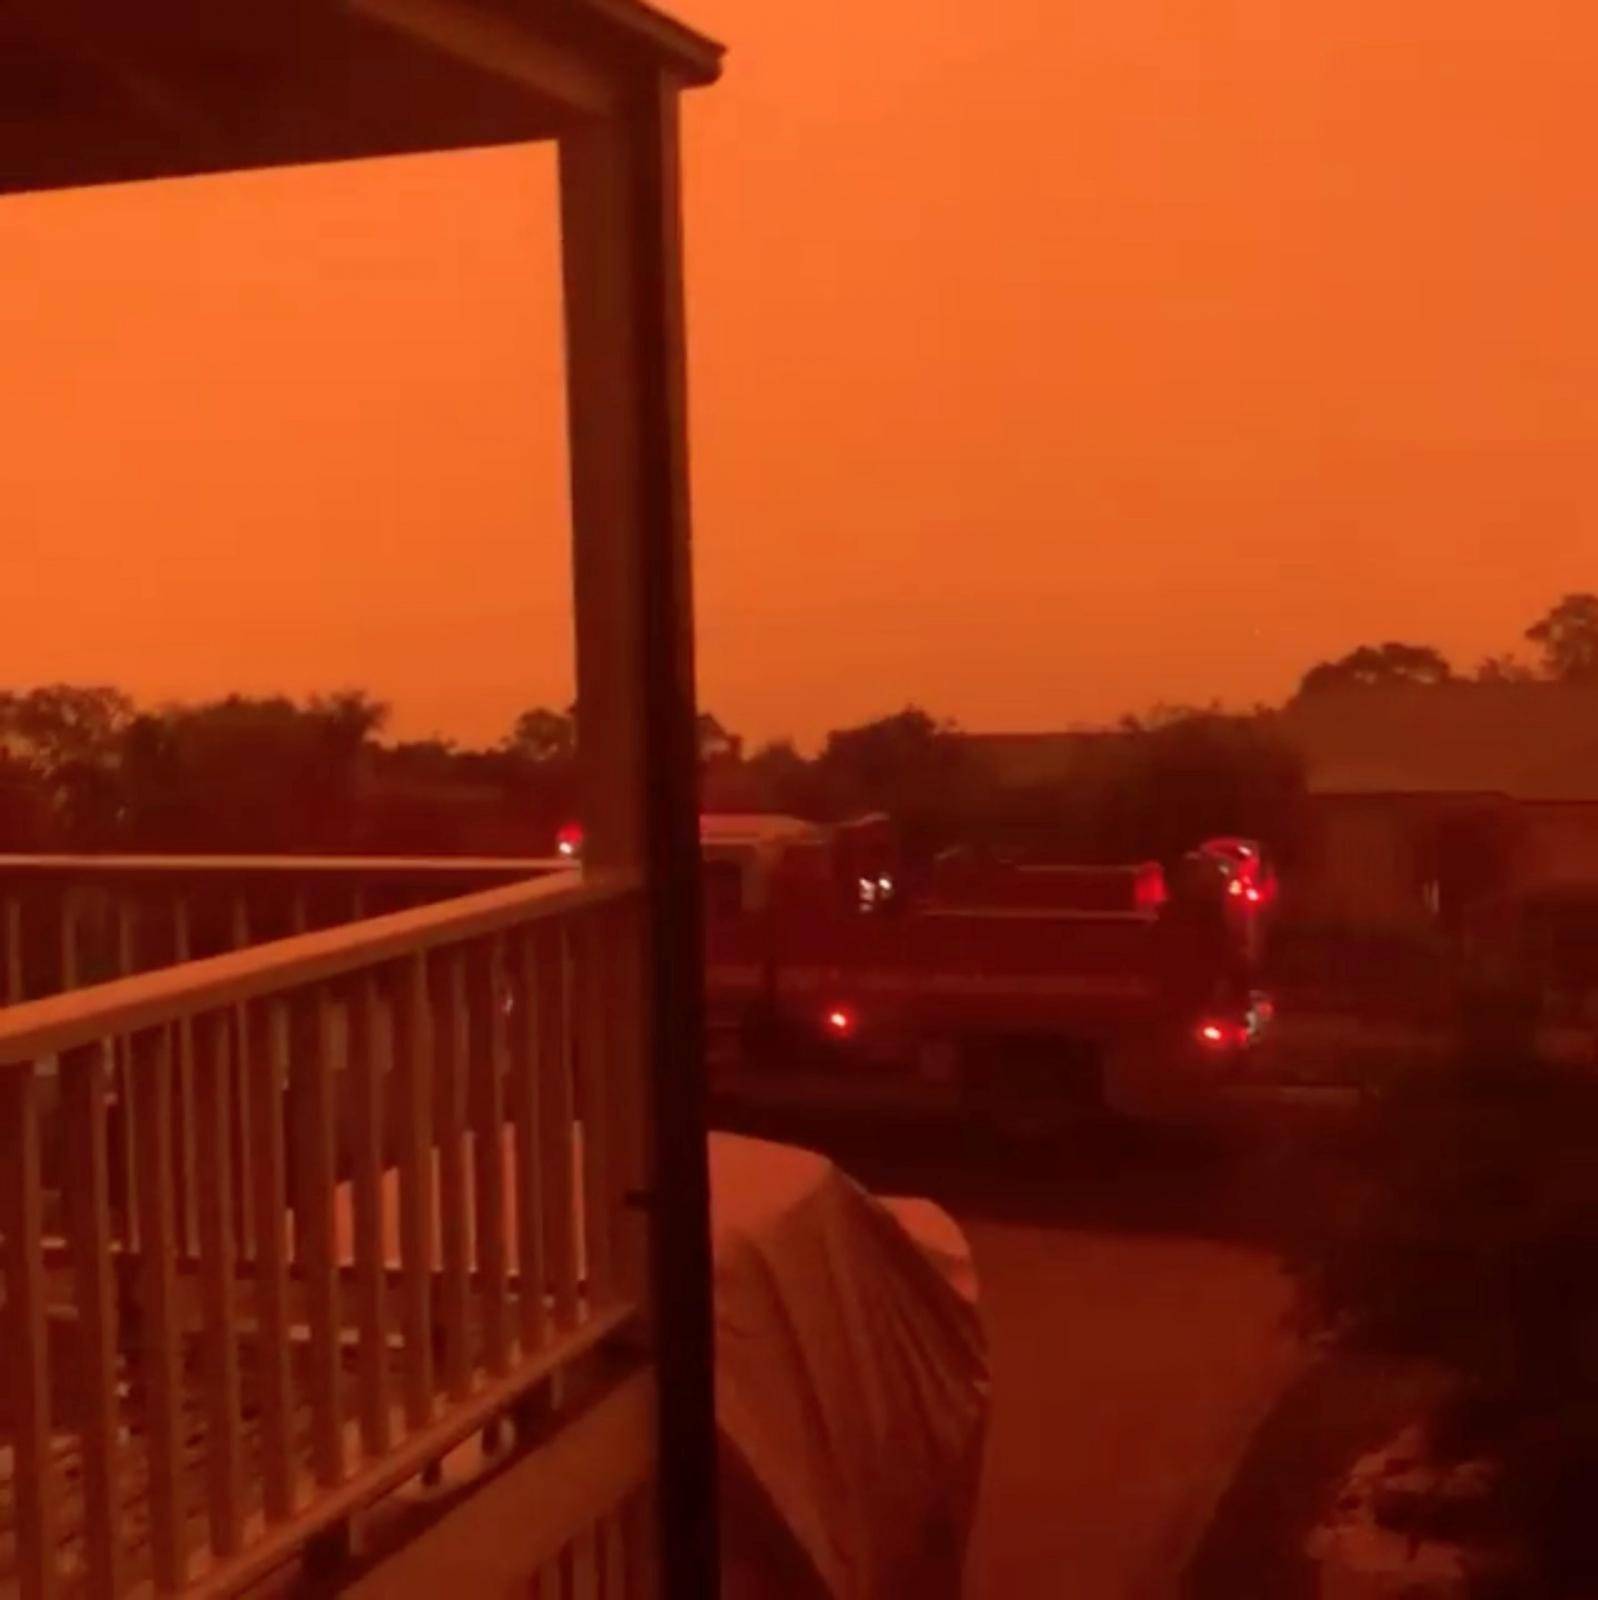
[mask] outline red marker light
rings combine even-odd
[[[1205,1024],[1199,1030],[1199,1036],[1208,1043],[1222,1043],[1225,1037],[1223,1028],[1215,1024]]]
[[[1242,881],[1238,879],[1231,879],[1228,884],[1228,894],[1235,897],[1243,895],[1245,891]]]
[[[1260,902],[1263,897],[1260,890],[1256,887],[1250,886],[1245,891],[1246,898],[1252,904],[1256,904]]]
[[[576,824],[568,824],[558,831],[556,841],[557,854],[564,859],[575,859],[580,855],[583,841],[583,832],[581,826]]]
[[[852,1011],[844,1007],[835,1007],[827,1012],[824,1019],[827,1030],[836,1037],[847,1037],[855,1031],[856,1017]]]

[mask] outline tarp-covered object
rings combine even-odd
[[[974,1505],[988,1408],[988,1370],[969,1251],[956,1224],[929,1201],[879,1201],[815,1153],[721,1134],[710,1140],[717,1350],[717,1407],[722,1449],[724,1600],[956,1600]]]

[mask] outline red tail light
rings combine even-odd
[[[1202,1046],[1213,1051],[1239,1048],[1247,1042],[1247,1028],[1237,1023],[1223,1019],[1204,1019],[1195,1030],[1195,1037]]]
[[[835,1038],[849,1038],[856,1031],[858,1019],[854,1011],[847,1006],[835,1006],[824,1012],[823,1023],[826,1033]]]

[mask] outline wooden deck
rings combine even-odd
[[[150,1449],[145,1407],[124,1361],[118,1371],[121,1446],[117,1482],[117,1503],[122,1519],[124,1576],[133,1585],[154,1578],[150,1536]],[[188,1353],[183,1366],[180,1433],[183,1465],[180,1498],[184,1521],[184,1550],[194,1577],[203,1578],[209,1501],[208,1472],[214,1452],[207,1419],[205,1372],[197,1349]],[[52,1439],[59,1571],[66,1586],[86,1576],[84,1470],[81,1436],[74,1430],[58,1429]],[[261,1479],[261,1409],[255,1368],[247,1356],[241,1363],[241,1412],[246,1486],[245,1537],[249,1543],[261,1539],[267,1527],[259,1487]],[[12,1451],[0,1446],[0,1596],[18,1593]],[[626,1313],[618,1312],[587,1323],[545,1352],[552,1372],[592,1347],[626,1321]],[[350,1399],[345,1406],[346,1448],[352,1456],[359,1452],[359,1423],[352,1384],[358,1367],[352,1349],[343,1363]],[[311,1460],[313,1416],[307,1403],[293,1410],[293,1451],[300,1461]],[[299,1333],[291,1353],[291,1379],[297,1393],[305,1393],[310,1377],[308,1332]],[[403,1350],[396,1341],[392,1370],[396,1393],[402,1370]],[[393,1406],[390,1421],[397,1434],[402,1428],[401,1407]],[[298,1498],[308,1502],[312,1491],[307,1473]]]
[[[547,1382],[568,1383],[581,1364],[626,1336],[637,1315],[631,1304],[592,1305],[588,1292],[582,1206],[584,1155],[581,1124],[572,1125],[573,1293],[547,1285],[536,1316],[523,1317],[520,1278],[508,1280],[506,1309],[514,1327],[540,1323],[554,1331],[548,1341],[527,1352],[512,1383],[492,1376],[485,1363],[484,1317],[480,1296],[469,1305],[468,1404],[419,1446],[403,1453],[390,1472],[389,1493],[400,1493],[479,1431],[495,1430]],[[211,1470],[218,1451],[211,1432],[207,1364],[201,1327],[202,1264],[187,1260],[176,1273],[180,1323],[185,1327],[180,1372],[180,1483],[183,1559],[192,1583],[203,1584],[210,1560]],[[52,1413],[61,1420],[50,1437],[58,1573],[65,1593],[84,1587],[88,1577],[84,1439],[73,1419],[82,1411],[71,1376],[80,1358],[70,1321],[53,1325]],[[121,1580],[131,1589],[153,1581],[150,1415],[137,1361],[124,1353],[116,1358],[115,1386],[118,1439],[115,1501],[121,1522]],[[254,1276],[245,1266],[237,1279],[239,1408],[245,1546],[260,1544],[270,1533],[262,1489],[265,1478],[262,1378]],[[351,1308],[340,1339],[342,1433],[345,1458],[357,1462],[362,1452],[360,1351],[353,1313],[356,1296],[355,1208],[352,1185],[344,1181],[336,1198],[336,1246],[342,1293]],[[303,1509],[315,1503],[316,1420],[311,1403],[315,1356],[309,1322],[296,1320],[290,1325],[290,1391],[301,1400],[291,1410],[291,1453],[296,1465],[295,1501]],[[0,1418],[0,1600],[19,1595],[15,1460]],[[402,1274],[399,1174],[391,1170],[382,1179],[383,1249],[392,1291]],[[397,1440],[406,1436],[404,1338],[391,1335],[387,1367],[388,1433]],[[512,1260],[518,1252],[514,1130],[505,1129],[502,1148],[507,1170],[505,1227]],[[138,1262],[118,1251],[113,1273],[127,1319],[137,1319]],[[295,1316],[304,1308],[305,1284],[296,1277],[290,1285]],[[436,1360],[443,1361],[446,1332],[441,1320],[435,1329]],[[57,1264],[63,1259],[64,1241],[51,1238],[46,1245]],[[438,1160],[434,1156],[435,1225],[438,1219]],[[373,1511],[377,1494],[369,1487],[362,1510]],[[442,1244],[435,1253],[435,1272],[443,1274]]]

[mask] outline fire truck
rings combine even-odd
[[[709,814],[701,817],[710,1090],[722,1102],[759,1101],[773,1090],[830,1080],[889,1108],[899,1102],[976,1114],[1009,1129],[1041,1131],[1090,1106],[1148,1118],[1202,1113],[1245,1077],[1272,1010],[1256,979],[1276,883],[1262,850],[1250,840],[1220,839],[1200,843],[1169,873],[1153,862],[1116,866],[1029,866],[959,849],[944,853],[911,885],[894,826],[882,815],[826,826],[786,816]],[[568,860],[580,856],[581,831],[573,826],[561,832],[558,849]]]
[[[1141,1116],[1185,1115],[1217,1102],[1219,1089],[1243,1076],[1269,1021],[1271,1007],[1255,983],[1275,880],[1258,845],[1233,838],[1199,844],[1169,875],[1155,862],[1120,866],[1035,866],[949,851],[911,886],[892,823],[880,815],[826,827],[787,817],[706,815],[700,824],[705,877],[707,993],[713,1093],[725,1099],[754,1098],[785,1075],[833,1075],[892,1099],[901,1092],[1011,1126],[1045,1128],[1087,1104]]]

